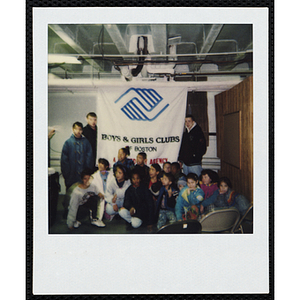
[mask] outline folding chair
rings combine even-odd
[[[168,224],[161,227],[156,233],[159,234],[197,234],[201,232],[201,224],[196,220],[186,220],[184,221],[178,221],[171,224]]]
[[[200,221],[202,228],[202,232],[213,233],[223,232],[227,231],[231,232],[230,230],[234,227],[235,227],[239,220],[240,216],[240,215],[239,211],[235,208],[222,208],[220,209],[216,209],[210,212],[200,219]]]
[[[232,228],[231,233],[239,232],[239,231],[243,234],[244,232],[242,224],[245,221],[250,221],[252,227],[253,223],[253,204],[251,204],[247,211],[245,213],[240,219],[238,223]]]

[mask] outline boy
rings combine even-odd
[[[69,139],[65,141],[62,149],[61,160],[61,171],[65,181],[66,191],[66,196],[64,197],[63,204],[65,210],[64,217],[66,217],[69,199],[68,194],[68,189],[74,184],[80,181],[81,177],[80,175],[83,170],[87,168],[92,169],[93,167],[93,162],[92,149],[90,144],[86,138],[82,135],[83,129],[83,125],[79,122],[75,122],[72,126],[73,133]]]
[[[90,183],[91,171],[87,169],[81,172],[81,183],[72,191],[71,197],[67,219],[67,224],[70,229],[78,228],[81,223],[76,220],[78,215],[85,211],[90,214],[91,224],[100,227],[105,227],[105,225],[102,221],[103,212],[102,210],[102,215],[97,218],[97,214],[98,202],[104,202],[104,197],[99,188],[94,184]]]
[[[93,162],[92,149],[90,144],[86,138],[82,135],[83,129],[83,125],[79,122],[75,122],[72,126],[73,133],[69,139],[65,141],[62,151],[61,158],[61,169],[63,176],[65,180],[66,190],[73,184],[77,182],[81,179],[80,175],[83,170],[87,168],[93,169]]]
[[[191,115],[187,115],[185,119],[185,125],[186,129],[184,133],[183,133],[181,145],[179,153],[178,160],[182,162],[183,169],[183,173],[187,175],[189,173],[194,173],[200,176],[202,169],[202,158],[206,151],[207,146],[206,145],[206,140],[203,132],[201,128],[195,121],[194,117]]]
[[[93,169],[95,169],[96,158],[97,150],[97,115],[93,112],[89,112],[86,117],[87,124],[83,129],[83,134],[87,139],[90,143],[92,148],[93,156]]]
[[[180,164],[177,162],[173,162],[171,165],[171,172],[175,179],[174,183],[177,187],[178,183],[178,182],[181,178],[181,180],[185,180],[186,179],[186,175],[185,174],[181,172]]]
[[[119,210],[119,215],[129,223],[127,229],[137,228],[141,226],[143,222],[147,226],[148,232],[152,232],[152,226],[154,222],[154,203],[151,194],[149,190],[145,185],[141,185],[141,179],[138,170],[134,169],[131,174],[131,184],[126,191],[124,201],[123,207]]]
[[[149,183],[149,167],[145,164],[147,159],[147,157],[146,153],[142,152],[139,152],[136,159],[136,164],[134,167],[134,169],[138,171],[140,175],[141,183],[146,184],[148,181]]]
[[[170,223],[174,223],[176,220],[175,212],[176,198],[178,195],[178,191],[172,184],[173,181],[174,183],[174,176],[170,173],[164,173],[163,177],[162,178],[162,187],[160,190],[159,195],[157,199],[156,206],[156,216],[158,215],[157,229],[158,229],[164,225],[169,221]]]
[[[189,173],[187,176],[187,186],[182,189],[179,194],[177,200],[175,208],[176,217],[177,221],[185,220],[190,219],[197,219],[199,215],[201,201],[204,199],[204,192],[198,185],[198,176],[194,173]]]

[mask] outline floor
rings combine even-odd
[[[102,228],[90,224],[89,215],[85,219],[81,221],[82,224],[76,229],[71,230],[67,227],[66,220],[63,216],[63,211],[64,211],[62,203],[64,195],[59,195],[55,220],[52,225],[49,229],[49,234],[150,234],[147,231],[147,227],[142,225],[140,228],[128,230],[127,222],[118,216],[115,216],[112,221],[103,218],[103,221],[106,225],[106,227]],[[252,220],[245,220],[242,224],[245,233],[253,233],[253,224]],[[152,233],[156,233],[157,229],[154,227]]]
[[[148,234],[146,225],[136,229],[127,230],[127,222],[118,216],[115,216],[112,221],[103,218],[103,221],[106,225],[106,227],[102,228],[90,224],[89,215],[83,220],[81,221],[81,225],[76,229],[71,230],[67,227],[66,220],[63,216],[63,210],[62,202],[65,195],[59,195],[59,196],[55,221],[49,229],[49,234]]]

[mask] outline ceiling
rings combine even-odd
[[[48,73],[55,78],[80,79],[122,78],[127,81],[139,79],[153,81],[167,80],[180,81],[204,81],[211,76],[230,76],[234,75],[242,77],[252,75],[253,48],[251,24],[50,24],[48,28]]]

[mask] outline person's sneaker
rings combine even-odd
[[[111,222],[116,215],[110,215],[110,220]]]
[[[81,224],[82,223],[76,220],[73,225],[74,228],[78,228]]]
[[[105,227],[106,226],[102,220],[96,219],[92,219],[91,222],[91,224],[96,226],[99,227]]]

